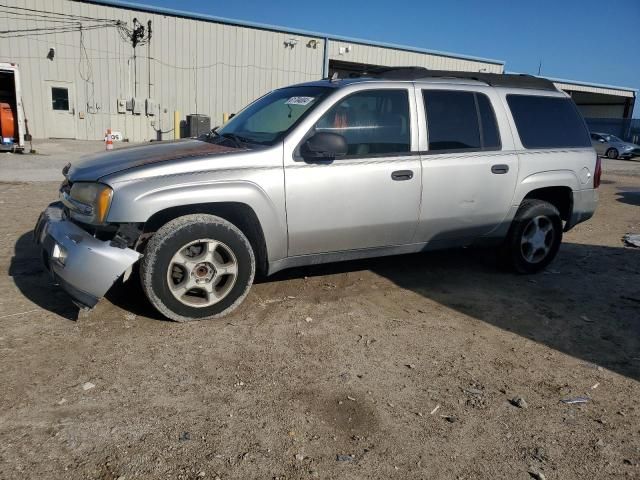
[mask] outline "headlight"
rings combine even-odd
[[[72,217],[82,222],[96,225],[104,223],[112,200],[113,190],[108,186],[100,183],[78,182],[71,187],[69,194],[63,194],[63,201],[68,207]]]

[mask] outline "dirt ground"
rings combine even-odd
[[[136,283],[119,286],[90,313],[78,315],[63,292],[52,286],[41,267],[29,234],[41,209],[56,196],[57,183],[0,183],[0,386],[0,478],[93,479],[307,479],[579,479],[640,478],[640,248],[624,247],[620,237],[627,232],[640,233],[640,174],[607,175],[600,190],[601,204],[593,220],[567,233],[558,258],[544,274],[520,277],[497,269],[492,251],[465,250],[398,257],[292,270],[254,286],[245,304],[227,319],[181,324],[161,320],[150,307]],[[586,396],[588,403],[567,405],[560,400]],[[515,396],[525,399],[524,409],[509,403]]]

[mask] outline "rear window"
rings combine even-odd
[[[507,96],[507,101],[513,116],[523,146],[528,149],[545,148],[570,148],[591,147],[590,137],[584,122],[572,100],[568,98],[535,96],[531,95],[518,95],[512,94]]]

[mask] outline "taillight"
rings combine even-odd
[[[596,162],[594,176],[594,188],[598,188],[599,187],[601,183],[602,167],[601,159],[599,155],[596,155]]]

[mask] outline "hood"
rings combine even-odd
[[[210,143],[206,141],[194,139],[152,143],[130,147],[122,148],[85,157],[75,164],[71,165],[66,175],[68,179],[74,182],[79,181],[95,181],[102,177],[121,171],[161,162],[166,162],[193,157],[203,157],[241,151],[237,148]]]

